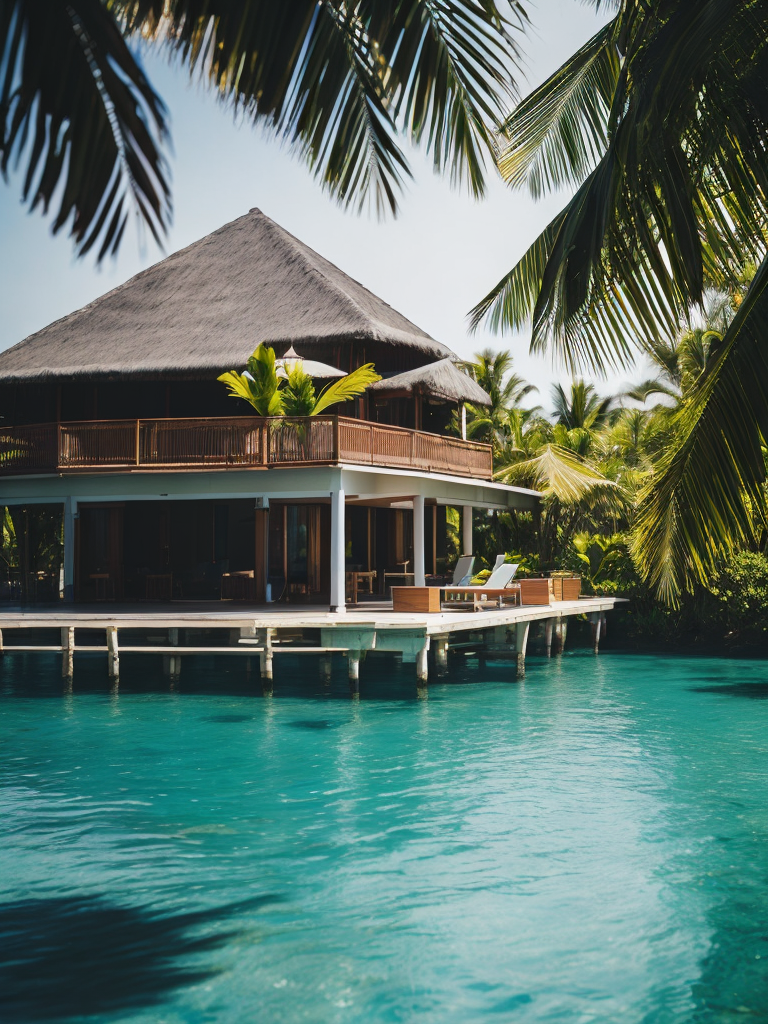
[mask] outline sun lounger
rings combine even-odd
[[[519,585],[511,584],[519,564],[500,564],[491,574],[485,584],[478,586],[447,587],[444,591],[444,608],[457,610],[468,608],[477,611],[490,606],[503,607],[505,603],[519,604]]]

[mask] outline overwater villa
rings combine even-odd
[[[461,509],[463,552],[472,552],[472,510],[532,509],[536,493],[494,482],[490,446],[445,433],[452,416],[461,425],[464,402],[488,404],[487,394],[458,367],[456,355],[256,209],[0,354],[0,485],[5,506],[63,516],[63,573],[48,579],[29,559],[30,544],[19,538],[20,577],[26,577],[25,599],[63,597],[67,601],[230,600],[314,603],[339,611],[364,591],[382,595],[391,584],[418,585],[446,570],[446,507]],[[260,342],[272,347],[278,357],[295,354],[338,373],[372,362],[383,379],[332,415],[265,419],[229,395],[217,375],[242,365]]]

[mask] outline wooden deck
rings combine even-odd
[[[328,414],[318,417],[154,419],[86,421],[27,425],[0,429],[0,477],[34,473],[72,473],[249,469],[347,464],[402,468],[491,481],[493,474],[491,446],[477,442]]]
[[[0,610],[0,652],[61,652],[63,677],[72,679],[74,653],[107,652],[110,677],[118,678],[120,654],[164,654],[170,663],[169,674],[178,676],[180,656],[196,654],[259,655],[262,677],[271,686],[273,656],[283,654],[320,654],[322,659],[334,653],[346,653],[352,690],[359,688],[359,667],[361,652],[394,652],[416,665],[417,682],[425,686],[428,675],[428,652],[432,649],[438,674],[446,668],[448,647],[465,642],[468,634],[481,635],[480,646],[498,656],[507,655],[515,658],[517,678],[524,676],[529,624],[544,620],[547,650],[562,651],[568,618],[587,614],[592,624],[592,638],[596,652],[607,612],[615,608],[617,598],[588,597],[573,601],[558,601],[548,605],[495,608],[481,611],[396,612],[387,604],[374,602],[339,615],[322,608],[277,608],[273,605],[238,609],[201,608],[193,610],[170,606],[147,608],[66,607],[24,611]],[[8,632],[31,629],[60,631],[61,644],[27,644],[7,641]],[[118,643],[119,630],[167,630],[166,643]],[[230,645],[189,643],[194,631],[229,630]],[[76,630],[104,630],[107,645],[76,645]],[[179,630],[184,630],[185,643],[180,643]]]

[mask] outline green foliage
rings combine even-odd
[[[260,416],[316,416],[332,405],[347,401],[363,393],[370,384],[381,379],[371,363],[363,365],[351,373],[330,383],[317,396],[311,376],[305,372],[300,361],[295,364],[288,375],[281,377],[277,368],[274,349],[261,343],[247,362],[246,371],[242,374],[233,370],[219,376],[218,380],[226,384],[232,397],[247,401]]]
[[[220,375],[217,379],[227,385],[231,397],[243,399],[253,406],[259,416],[281,416],[284,412],[283,396],[276,368],[275,354],[272,348],[261,343],[248,360],[245,373],[241,374],[233,370]]]
[[[495,152],[494,130],[514,89],[518,36],[527,20],[520,0],[499,6],[492,0],[404,0],[393,5],[376,0],[270,0],[212,0],[204,4],[183,0],[71,0],[11,0],[0,5],[0,166],[4,174],[16,159],[24,164],[23,195],[33,209],[59,201],[53,231],[68,227],[80,255],[99,242],[99,258],[118,249],[128,217],[136,214],[157,238],[168,229],[171,207],[165,152],[169,147],[167,112],[132,52],[132,46],[155,47],[183,65],[245,119],[269,129],[304,161],[324,187],[344,205],[374,204],[378,212],[397,211],[399,191],[410,175],[405,146],[422,145],[436,167],[480,197],[485,189],[485,160]]]
[[[722,605],[725,619],[730,632],[747,639],[759,639],[768,637],[768,559],[763,553],[743,551],[728,560],[712,588],[712,592]]]
[[[652,4],[621,0],[615,18],[526,99],[508,119],[501,134],[500,168],[513,187],[528,186],[536,195],[569,184],[576,192],[520,261],[472,312],[474,325],[487,317],[493,329],[516,329],[532,321],[532,350],[557,353],[571,370],[627,365],[639,350],[666,366],[663,374],[637,388],[636,399],[655,393],[680,403],[669,420],[666,441],[642,488],[633,536],[633,554],[647,581],[672,606],[710,581],[730,554],[754,546],[768,522],[764,490],[766,470],[763,448],[768,437],[768,264],[766,160],[768,145],[768,5],[754,2],[675,0]],[[694,326],[680,339],[692,309],[705,308],[710,287],[729,297],[708,331]],[[745,279],[750,284],[739,302]]]

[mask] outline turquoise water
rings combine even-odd
[[[108,692],[102,658],[78,662],[74,693],[63,695],[54,658],[9,656],[0,665],[0,1019],[8,1024],[67,1020],[156,1022],[331,1022],[628,1022],[768,1021],[768,662],[581,653],[576,651],[549,664],[531,657],[525,684],[510,683],[506,665],[453,667],[449,683],[430,685],[428,700],[416,700],[411,668],[372,660],[361,668],[361,701],[351,702],[340,662],[331,685],[323,689],[314,660],[278,661],[274,696],[267,699],[239,666],[202,659],[185,661],[179,691],[126,656],[119,694]]]

